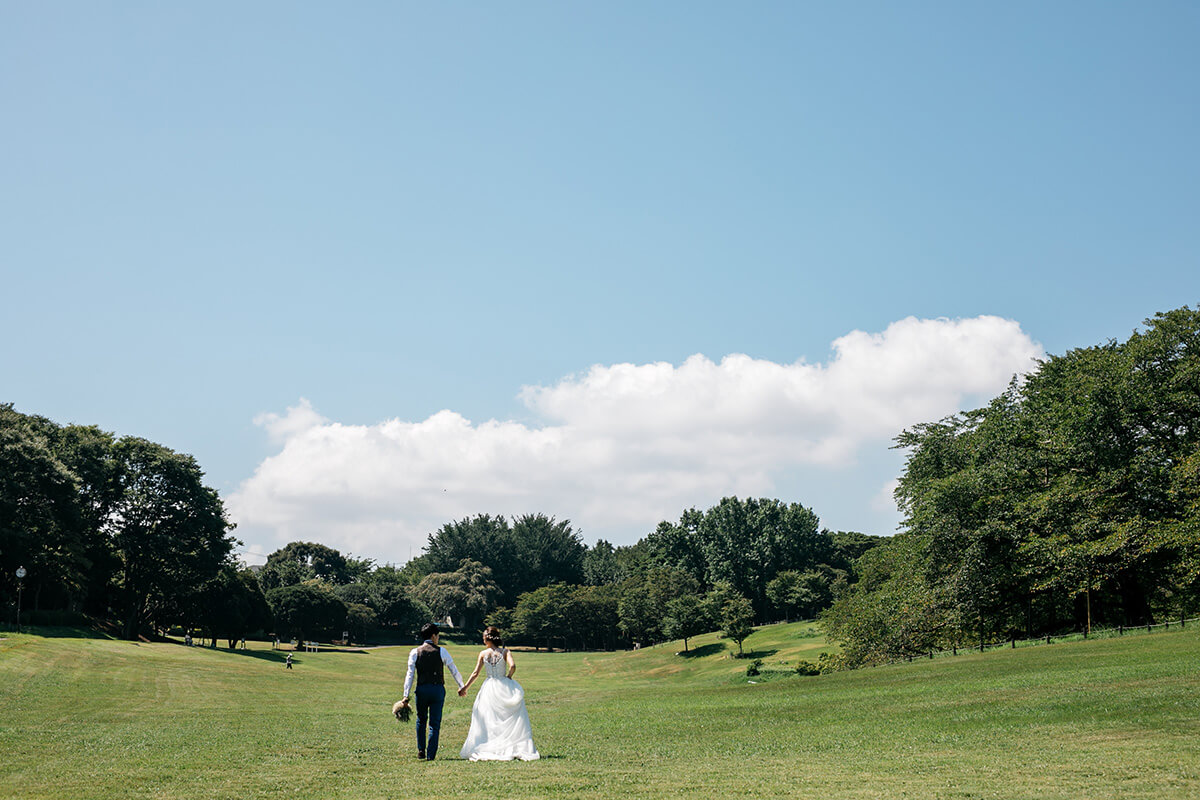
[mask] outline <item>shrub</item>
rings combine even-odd
[[[805,676],[812,676],[820,674],[821,670],[819,665],[806,660],[800,660],[795,669],[797,674]]]
[[[746,676],[758,676],[760,673],[760,668],[763,662],[761,658],[756,658],[746,667]]]
[[[845,670],[849,668],[847,661],[843,653],[831,654],[827,652],[821,652],[818,657],[817,667],[822,674]]]

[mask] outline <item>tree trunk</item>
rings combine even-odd
[[[141,610],[144,606],[144,599],[139,597],[131,597],[127,602],[123,630],[123,636],[126,640],[133,641],[137,640],[141,621]]]

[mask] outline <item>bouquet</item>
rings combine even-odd
[[[409,721],[411,713],[411,707],[406,701],[402,700],[396,702],[393,706],[392,711],[397,720],[403,723],[405,723]]]

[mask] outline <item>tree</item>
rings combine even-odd
[[[1186,307],[1151,318],[1124,343],[1113,341],[1049,358],[984,407],[903,431],[896,442],[909,452],[897,492],[906,531],[887,547],[866,552],[856,566],[876,573],[839,597],[827,616],[831,636],[840,640],[848,661],[862,663],[932,647],[1066,629],[1089,630],[1094,623],[1141,624],[1163,613],[1179,613],[1195,603],[1200,545],[1195,503],[1200,447],[1200,313]]]
[[[267,592],[266,598],[272,610],[278,635],[283,638],[294,638],[300,640],[314,640],[320,638],[335,638],[344,628],[347,612],[346,605],[327,588],[317,583],[306,583],[294,585],[278,587]]]
[[[571,612],[569,616],[573,630],[578,638],[581,648],[614,650],[619,636],[619,606],[620,592],[618,587],[612,583],[599,586],[584,586],[574,587],[571,596]]]
[[[668,601],[666,605],[666,615],[662,621],[662,629],[665,635],[672,638],[684,639],[684,652],[688,651],[688,639],[712,629],[712,621],[709,610],[701,597],[694,594],[683,594]]]
[[[266,632],[274,628],[274,619],[270,608],[254,574],[248,569],[239,569],[232,563],[227,562],[213,579],[186,601],[178,616],[187,628],[192,628],[191,622],[199,622],[212,639],[227,638],[231,649],[236,646],[236,642],[255,632]]]
[[[486,514],[479,515],[446,523],[430,535],[423,556],[408,563],[426,574],[449,573],[458,569],[463,560],[477,561],[490,569],[502,602],[514,602],[519,591],[516,576],[526,569],[521,563],[509,524],[503,517]]]
[[[0,584],[15,598],[16,587],[13,575],[18,566],[25,566],[28,573],[26,588],[33,588],[34,607],[43,588],[65,585],[69,592],[79,592],[85,584],[90,565],[86,558],[87,542],[81,529],[82,514],[77,493],[78,479],[53,451],[54,425],[43,418],[29,417],[13,410],[12,404],[1,404],[0,409],[0,564],[3,568]]]
[[[555,640],[562,640],[565,650],[571,630],[572,588],[563,583],[542,587],[521,595],[513,611],[511,626],[515,637],[526,639],[550,648]]]
[[[368,605],[357,603],[347,604],[346,627],[352,639],[362,642],[367,640],[368,632],[376,627],[377,621],[374,611]]]
[[[939,642],[956,643],[961,637],[961,631],[953,627],[953,616],[948,613],[944,596],[939,596],[924,578],[921,542],[910,534],[900,534],[892,545],[868,551],[857,561],[861,579],[847,591],[839,595],[822,615],[830,639],[841,643],[844,662],[850,668],[883,663],[904,657],[926,653]]]
[[[834,532],[822,531],[829,537],[833,553],[830,565],[853,575],[854,563],[870,549],[887,544],[891,537],[875,536],[853,531],[838,531]]]
[[[425,554],[409,564],[429,574],[453,572],[464,559],[479,562],[490,569],[498,591],[497,602],[512,604],[521,593],[557,582],[576,584],[584,581],[584,559],[587,549],[568,521],[558,521],[543,514],[530,514],[515,518],[510,525],[503,517],[481,514],[445,524],[429,537]]]
[[[495,606],[495,601],[498,591],[490,569],[479,562],[464,558],[457,570],[451,573],[434,573],[425,577],[414,591],[415,598],[429,607],[438,618],[456,618],[462,621],[461,627],[468,629],[479,629],[484,618]]]
[[[578,584],[583,582],[583,564],[586,547],[571,527],[569,520],[558,521],[543,514],[528,514],[515,519],[510,528],[517,558],[521,568],[512,578],[509,591],[521,592],[557,583]]]
[[[804,603],[805,599],[801,593],[800,574],[793,570],[786,570],[777,574],[767,585],[767,595],[778,612],[785,620],[794,618],[795,614]]]
[[[369,566],[370,561],[349,561],[337,550],[318,543],[306,542],[293,542],[270,554],[260,574],[261,581],[267,589],[296,584],[316,578],[334,585],[347,584],[363,572],[364,564]]]
[[[736,596],[725,602],[721,609],[721,617],[722,635],[726,638],[733,639],[738,645],[738,658],[743,655],[742,643],[753,631],[754,610],[749,600],[741,596]]]
[[[594,586],[619,584],[627,575],[626,570],[620,562],[616,550],[611,543],[601,539],[596,542],[595,546],[587,550],[584,556],[582,565],[584,582]]]
[[[780,571],[813,569],[819,564],[830,562],[834,554],[829,532],[819,530],[818,519],[810,509],[798,504],[786,504],[774,499],[745,499],[726,497],[717,505],[703,512],[691,509],[684,512],[678,524],[661,523],[645,541],[655,561],[691,575],[699,584],[710,587],[720,582],[728,582],[751,601],[758,617],[767,617],[771,602],[766,593],[766,586]]]
[[[124,437],[115,443],[120,491],[108,522],[112,547],[120,565],[118,580],[126,638],[133,639],[158,610],[172,606],[176,596],[196,590],[218,573],[236,542],[229,534],[232,525],[226,520],[223,504],[215,491],[202,484],[202,473],[194,459],[138,437]]]
[[[667,605],[669,601],[682,595],[699,593],[699,583],[683,570],[667,567],[656,567],[641,575],[628,579],[622,584],[618,606],[619,628],[632,640],[645,643],[663,641],[662,623],[667,614]]]

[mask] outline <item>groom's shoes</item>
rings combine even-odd
[[[417,756],[418,760],[425,760],[426,757],[425,752],[419,750]]]

